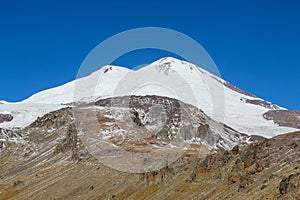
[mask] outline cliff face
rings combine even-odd
[[[193,144],[188,147],[180,158],[161,169],[143,173],[128,173],[117,171],[106,166],[92,156],[83,144],[76,130],[70,107],[50,113],[39,119],[23,130],[18,132],[23,141],[18,143],[7,140],[0,142],[0,199],[136,199],[299,199],[300,183],[300,162],[299,158],[300,142],[300,132],[290,133],[259,142],[241,146],[236,146],[231,150],[226,151],[222,150],[214,151],[204,150],[202,145]],[[100,121],[105,119],[105,115],[97,117]],[[127,151],[135,151],[135,148],[128,148]],[[152,146],[147,146],[147,150],[151,150]],[[131,117],[135,117],[138,115],[133,113]]]

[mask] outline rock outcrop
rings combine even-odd
[[[13,120],[13,116],[9,114],[1,114],[0,112],[0,123],[7,122],[9,122]]]
[[[265,119],[269,120],[273,120],[274,122],[280,126],[290,127],[298,129],[300,128],[300,111],[292,110],[272,110],[267,112],[263,115]]]

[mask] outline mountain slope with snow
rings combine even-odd
[[[253,135],[259,135],[268,138],[280,134],[293,131],[296,129],[285,127],[281,127],[273,122],[264,119],[263,114],[271,110],[284,109],[247,93],[231,85],[222,79],[193,64],[168,57],[157,61],[136,71],[121,67],[113,66],[106,66],[88,76],[72,81],[61,86],[40,92],[19,103],[5,103],[0,104],[0,113],[4,112],[13,114],[14,118],[11,122],[0,123],[0,127],[5,127],[24,126],[31,122],[37,117],[59,108],[66,107],[68,103],[77,102],[88,102],[109,97],[131,95],[154,95],[175,98],[199,108],[210,117],[215,120],[223,123],[242,133]]]

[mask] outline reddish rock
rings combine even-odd
[[[239,181],[240,179],[240,177],[237,171],[234,171],[230,173],[228,179],[228,185],[231,185]]]
[[[256,170],[257,172],[261,172],[264,168],[262,162],[258,160],[256,162]]]

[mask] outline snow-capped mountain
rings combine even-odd
[[[276,135],[296,130],[288,127],[282,127],[276,124],[271,120],[265,120],[263,114],[271,110],[280,110],[285,109],[263,100],[233,86],[226,81],[193,64],[170,57],[166,57],[152,63],[136,71],[121,67],[115,66],[105,66],[98,70],[88,76],[72,81],[61,86],[50,89],[37,93],[21,102],[16,103],[0,102],[0,113],[6,113],[13,116],[13,120],[0,123],[0,127],[4,128],[15,127],[23,127],[31,123],[38,117],[50,112],[70,105],[74,102],[89,102],[110,97],[132,95],[150,95],[163,96],[178,99],[185,103],[190,104],[202,110],[211,118],[216,121],[221,122],[238,131],[250,135],[258,135],[269,138]]]

